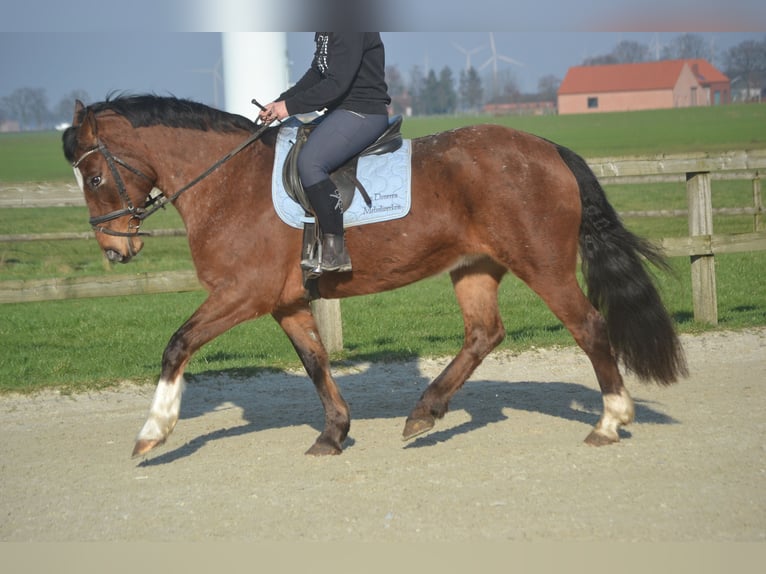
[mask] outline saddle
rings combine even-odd
[[[399,150],[403,143],[400,129],[403,121],[401,114],[390,118],[388,127],[374,142],[339,168],[330,174],[330,178],[336,186],[341,198],[342,206],[344,213],[351,204],[357,188],[369,208],[372,204],[369,195],[357,176],[357,164],[360,157],[372,155],[381,155]],[[288,196],[302,207],[308,219],[314,214],[304,190],[297,171],[297,157],[302,147],[306,142],[312,130],[318,125],[318,121],[298,126],[296,140],[285,158],[282,170],[283,185]],[[310,260],[319,257],[321,246],[320,230],[316,222],[307,220],[304,224],[301,258]],[[318,286],[319,269],[309,269],[303,268],[303,282],[310,301],[321,297]]]
[[[342,201],[344,213],[351,204],[356,190],[358,189],[368,207],[371,207],[371,200],[366,190],[357,177],[357,164],[360,157],[372,155],[381,155],[398,150],[402,145],[401,125],[403,119],[401,115],[390,117],[388,128],[370,145],[339,168],[330,174],[330,178],[337,187]],[[288,153],[283,166],[282,177],[286,193],[297,203],[301,206],[308,215],[312,214],[312,210],[297,172],[297,159],[299,152],[318,123],[317,121],[299,126],[296,136],[296,141]]]

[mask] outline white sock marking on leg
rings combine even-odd
[[[185,385],[185,379],[180,375],[175,382],[169,382],[160,378],[154,397],[147,420],[138,435],[137,440],[164,440],[173,429],[178,419],[180,411],[181,396]]]
[[[634,403],[627,390],[623,388],[620,394],[609,394],[603,396],[604,412],[596,428],[605,434],[611,436],[617,436],[618,430],[620,426],[628,424],[634,420]]]

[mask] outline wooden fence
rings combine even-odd
[[[759,173],[766,168],[766,149],[712,154],[703,153],[648,157],[595,159],[587,162],[603,184],[618,183],[673,182],[682,177],[686,180],[688,227],[690,236],[683,238],[667,238],[660,241],[668,256],[689,256],[691,261],[692,296],[695,320],[715,325],[718,321],[716,286],[714,254],[766,250],[766,234],[763,230],[763,205]],[[715,179],[752,180],[753,207],[714,209],[712,207],[712,188],[711,181]],[[720,214],[748,214],[753,216],[753,233],[714,235],[713,230],[713,213]],[[664,214],[653,212],[631,214],[654,216]]]
[[[704,153],[646,157],[601,158],[587,161],[603,184],[619,184],[686,181],[688,210],[663,210],[639,212],[621,212],[622,216],[642,216],[655,217],[689,215],[689,237],[662,239],[660,243],[668,256],[689,256],[691,261],[694,319],[717,325],[717,306],[714,258],[717,254],[764,250],[766,246],[766,233],[763,228],[763,205],[759,173],[766,169],[766,149],[709,154]],[[0,303],[12,303],[77,298],[190,291],[201,289],[192,270],[110,277],[57,279],[0,282]],[[753,207],[712,209],[712,180],[752,180]],[[315,304],[315,311],[319,316],[320,330],[329,350],[342,348],[340,309],[338,301],[322,301]],[[713,234],[713,213],[753,215],[753,233],[719,235]],[[33,235],[0,235],[0,242],[93,238],[93,233],[57,233]],[[181,235],[183,230],[159,230],[151,233],[156,236]],[[45,202],[25,200],[24,205],[41,206]],[[46,205],[62,203],[50,199]],[[1,207],[13,206],[6,201]],[[66,204],[72,204],[70,193]]]

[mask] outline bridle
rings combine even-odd
[[[136,207],[131,200],[117,166],[119,165],[154,185],[154,180],[150,177],[118,157],[114,156],[106,145],[100,142],[96,146],[86,151],[72,165],[77,169],[83,160],[94,153],[101,153],[105,159],[113,178],[116,183],[119,195],[123,204],[123,208],[108,213],[104,215],[90,218],[89,222],[94,231],[114,236],[130,237],[148,234],[140,232],[140,226],[143,220],[151,214],[152,210],[147,210],[146,206],[151,203],[151,199],[142,207]],[[127,228],[134,231],[125,232],[117,231],[101,226],[104,223],[127,215],[132,216]],[[133,220],[139,221],[136,225],[132,224]]]
[[[145,232],[140,232],[140,226],[144,220],[162,208],[168,203],[172,203],[182,194],[204,179],[229,160],[261,137],[270,126],[264,123],[259,126],[250,137],[224,156],[194,179],[169,196],[162,192],[158,195],[149,195],[143,206],[137,208],[131,200],[124,182],[117,167],[119,166],[148,181],[154,186],[155,180],[141,171],[115,155],[97,137],[97,145],[87,150],[71,165],[76,169],[84,159],[94,153],[101,153],[107,164],[114,180],[123,205],[122,208],[103,215],[89,218],[89,222],[94,231],[113,236],[130,238],[149,234]],[[102,224],[125,216],[131,216],[127,232],[113,230],[102,226]],[[128,240],[129,248],[132,252],[131,242]]]

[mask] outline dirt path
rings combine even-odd
[[[322,425],[321,407],[310,382],[300,373],[273,374],[242,383],[213,375],[191,376],[179,423],[168,444],[141,462],[129,459],[133,438],[143,422],[153,388],[127,385],[117,390],[70,397],[48,392],[34,397],[0,397],[0,541],[267,540],[513,540],[765,541],[766,533],[766,328],[739,333],[717,333],[683,338],[692,372],[684,383],[665,389],[626,380],[636,402],[637,418],[617,445],[596,450],[581,443],[600,413],[600,395],[585,355],[574,349],[538,350],[516,355],[493,354],[454,400],[451,411],[432,433],[410,443],[400,441],[404,418],[429,380],[446,364],[446,359],[397,364],[362,365],[336,373],[355,419],[342,456],[317,459],[303,455]]]

